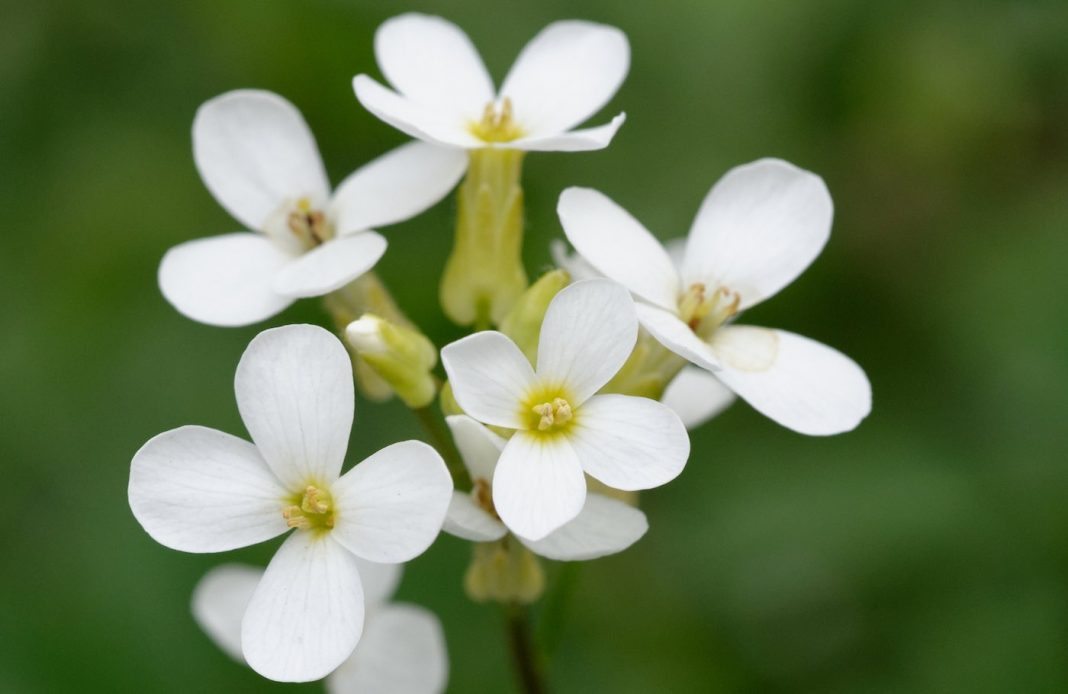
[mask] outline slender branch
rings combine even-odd
[[[457,489],[464,491],[470,489],[472,485],[468,472],[443,422],[437,415],[433,409],[433,404],[428,406],[412,410],[435,447],[444,459]]]
[[[533,642],[528,610],[525,606],[515,603],[505,607],[506,615],[506,626],[514,665],[521,689],[524,694],[543,694],[547,692],[541,667]]]

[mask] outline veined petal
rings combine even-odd
[[[698,366],[713,371],[719,370],[720,366],[718,358],[709,345],[702,341],[675,313],[638,302],[635,307],[640,324],[658,341],[668,349]]]
[[[447,146],[467,148],[479,148],[485,144],[471,133],[466,122],[461,119],[408,99],[385,87],[366,75],[357,75],[352,82],[356,97],[365,108],[381,120],[416,139]]]
[[[295,299],[275,293],[272,286],[275,276],[292,258],[263,235],[243,232],[190,241],[171,248],[163,257],[158,274],[159,285],[164,296],[180,313],[198,322],[225,327],[249,325],[273,316],[291,304]]]
[[[472,480],[482,479],[488,482],[492,481],[494,470],[501,452],[507,441],[470,417],[465,415],[446,416],[446,421],[452,433],[454,441]]]
[[[331,209],[336,230],[342,235],[396,223],[412,218],[441,200],[456,184],[466,170],[468,159],[465,150],[415,141],[398,147],[368,163],[348,176],[338,187],[331,202]]]
[[[354,554],[364,559],[382,563],[404,562],[416,557],[428,548],[441,530],[453,489],[452,480],[439,454],[431,447],[419,441],[404,441],[384,448],[357,465],[340,478],[331,488],[336,508],[336,524],[331,535]]]
[[[495,472],[492,491],[495,507],[501,519],[513,533],[529,540],[539,540],[576,517],[582,509],[586,496],[586,483],[579,460],[565,436],[547,437],[519,430],[507,443]]]
[[[294,259],[278,272],[272,286],[275,292],[283,296],[304,298],[324,295],[342,287],[374,267],[386,250],[387,242],[382,236],[371,230],[332,239]]]
[[[621,501],[598,494],[589,493],[582,510],[576,518],[539,541],[522,540],[525,545],[535,553],[552,560],[565,561],[588,560],[620,552],[629,547],[644,535],[648,528],[648,522],[643,512]]]
[[[285,682],[302,682],[320,679],[336,669],[353,651],[360,639],[364,618],[364,596],[355,558],[328,535],[298,530],[283,543],[269,564],[249,603],[242,624],[241,641],[244,658],[256,672],[269,679]]]
[[[231,563],[215,567],[203,576],[194,589],[191,606],[194,618],[211,640],[233,659],[244,662],[241,646],[241,623],[247,607],[264,573],[263,569],[241,564]]]
[[[482,331],[456,341],[441,349],[441,359],[458,404],[467,414],[484,423],[514,429],[526,428],[527,423],[520,418],[520,405],[534,379],[533,369],[520,349],[507,336],[495,331]]]
[[[386,20],[375,33],[375,55],[382,73],[399,93],[417,103],[434,108],[455,117],[457,121],[478,120],[485,105],[494,100],[493,83],[481,58],[467,35],[456,25],[440,17],[416,13],[408,13]]]
[[[438,618],[428,610],[414,605],[402,604],[390,604],[368,615],[364,635],[354,654],[325,680],[326,690],[329,694],[351,694],[355,692],[381,694],[438,694],[444,691],[448,676],[448,660],[444,634]]]
[[[327,485],[338,477],[346,451],[354,414],[354,391],[350,357],[340,341],[325,329],[310,325],[289,325],[261,332],[248,345],[238,365],[235,378],[235,391],[241,416],[260,452],[278,478],[290,493],[301,491],[309,484]]]
[[[282,515],[285,492],[253,444],[216,430],[197,426],[186,426],[156,435],[135,454],[132,462],[128,492],[130,506],[139,523],[155,540],[172,549],[198,553],[223,551],[255,544],[279,535],[288,529]]]
[[[507,533],[507,529],[502,523],[480,507],[472,498],[470,494],[455,490],[445,518],[443,529],[446,532],[462,539],[478,542],[487,542],[499,539]]]
[[[501,87],[500,96],[512,99],[517,121],[526,131],[539,135],[552,135],[564,132],[584,121],[603,107],[617,91],[629,69],[630,55],[629,43],[624,33],[615,27],[578,20],[556,21],[541,31],[524,47]]]
[[[404,565],[399,563],[379,563],[369,561],[356,557],[356,562],[363,588],[365,605],[368,610],[372,610],[385,603],[394,595],[402,577]]]
[[[715,375],[755,409],[783,426],[807,435],[830,435],[852,430],[869,414],[871,407],[871,387],[865,373],[853,360],[836,350],[810,339],[786,331],[746,326],[725,326],[714,332],[711,345],[724,367]]]
[[[625,113],[619,113],[607,124],[590,128],[570,131],[554,135],[540,135],[529,136],[507,143],[507,147],[527,151],[559,151],[568,152],[591,151],[603,149],[610,144],[616,133],[626,120]]]
[[[688,460],[690,444],[686,429],[673,411],[661,403],[647,398],[611,394],[595,396],[585,403],[576,417],[570,437],[571,444],[584,470],[593,477],[613,488],[628,491],[647,489],[663,485],[678,476]]]
[[[559,292],[550,303],[542,323],[538,347],[536,375],[539,382],[563,384],[576,401],[570,403],[572,407],[578,406],[605,385],[621,368],[633,349],[637,338],[638,324],[633,302],[628,291],[621,284],[605,279],[592,279],[573,283]]]
[[[558,214],[566,235],[571,244],[596,270],[621,283],[638,296],[667,310],[676,311],[679,289],[678,277],[675,268],[663,247],[642,225],[625,210],[605,195],[593,189],[573,187],[562,192],[558,204]]]
[[[707,370],[694,366],[685,366],[668,385],[660,401],[672,409],[679,417],[688,430],[693,430],[713,418],[734,402],[735,394]]]
[[[236,90],[206,101],[198,110],[192,126],[195,162],[204,182],[218,202],[233,216],[251,229],[261,230],[268,218],[287,200],[306,196],[315,200],[325,200],[329,194],[329,183],[314,138],[299,111],[290,102],[271,92],[255,90]]]
[[[711,189],[698,212],[690,232],[683,273],[687,283],[700,282],[712,287],[723,286],[741,295],[740,310],[748,308],[773,295],[795,279],[818,255],[829,237],[833,213],[833,205],[825,184],[819,176],[778,159],[763,159],[731,170]]]

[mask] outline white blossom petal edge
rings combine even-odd
[[[130,467],[129,502],[135,516],[151,537],[169,547],[188,552],[214,552],[250,545],[294,529],[273,558],[244,610],[240,640],[244,659],[261,675],[279,681],[308,681],[325,677],[352,653],[363,631],[365,594],[387,590],[361,579],[358,559],[395,563],[410,560],[426,549],[441,530],[453,487],[442,458],[428,445],[412,440],[387,447],[340,476],[353,416],[353,384],[350,358],[339,340],[324,329],[306,324],[266,330],[251,341],[238,367],[235,386],[240,412],[256,444],[204,427],[183,427],[154,437],[137,452]],[[218,639],[223,629],[205,626]]]

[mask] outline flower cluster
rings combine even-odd
[[[623,208],[594,189],[568,188],[559,196],[558,216],[573,253],[560,240],[551,248],[558,267],[530,283],[521,262],[523,222],[522,161],[526,152],[591,150],[607,147],[625,119],[622,113],[601,127],[575,129],[612,99],[629,69],[629,42],[619,29],[578,20],[550,24],[525,47],[498,90],[466,34],[442,18],[407,13],[380,26],[373,49],[389,87],[364,74],[353,79],[356,97],[371,113],[415,139],[356,170],[332,192],[313,137],[296,108],[278,95],[245,89],[205,102],[193,122],[195,163],[214,198],[248,230],[185,243],[166,252],[159,269],[160,289],[177,311],[204,324],[239,327],[271,318],[299,298],[321,297],[333,329],[291,324],[255,336],[237,366],[234,390],[251,442],[213,429],[189,425],[157,435],[135,453],[128,496],[134,516],[157,542],[183,552],[222,552],[287,535],[265,569],[230,564],[214,568],[194,590],[193,616],[224,651],[266,677],[282,681],[325,680],[328,691],[438,692],[446,686],[448,666],[443,632],[434,614],[419,606],[390,603],[403,564],[424,552],[442,530],[475,544],[463,586],[472,600],[500,602],[512,613],[541,596],[545,582],[540,559],[580,562],[619,552],[637,542],[649,527],[635,494],[678,478],[691,454],[687,430],[701,425],[740,397],[769,418],[804,435],[829,435],[853,429],[870,411],[870,387],[862,369],[840,352],[790,332],[734,324],[739,313],[780,291],[813,261],[829,237],[833,205],[820,177],[779,160],[765,159],[730,170],[709,192],[686,239],[663,245]],[[375,229],[412,218],[440,201],[461,179],[455,242],[443,272],[439,298],[447,316],[474,331],[440,350],[399,307],[373,269],[388,245]],[[417,415],[435,446],[412,440],[390,445],[343,472],[355,410],[355,384],[372,401],[396,395]],[[533,659],[516,641],[518,661]]]

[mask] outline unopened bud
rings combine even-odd
[[[538,599],[544,591],[545,577],[539,560],[524,546],[512,537],[507,536],[500,541],[488,543],[478,543],[474,545],[472,561],[464,577],[465,591],[471,599],[477,602],[495,601],[502,603],[515,603],[528,604]]]
[[[567,270],[557,269],[544,274],[521,295],[500,323],[500,330],[517,344],[532,364],[536,363],[538,343],[541,325],[549,304],[559,291],[569,284],[570,276]]]
[[[372,314],[366,314],[359,319],[349,324],[345,332],[347,340],[362,360],[396,392],[398,396],[411,408],[421,408],[433,401],[437,391],[436,383],[431,371],[437,362],[437,351],[429,339],[413,328],[398,325]]]

